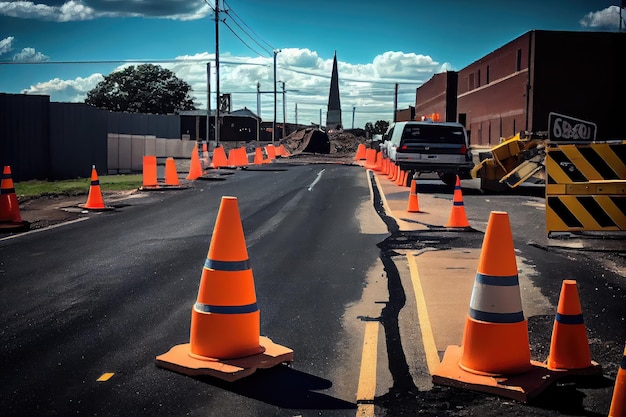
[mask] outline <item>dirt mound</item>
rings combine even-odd
[[[309,128],[294,132],[279,142],[292,154],[303,153],[310,153],[333,154],[339,153],[344,154],[346,153],[351,154],[355,153],[360,143],[364,143],[366,139],[347,132],[334,132],[329,135],[322,131],[315,129]]]

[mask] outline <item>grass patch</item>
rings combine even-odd
[[[59,194],[66,195],[81,195],[89,192],[91,182],[90,178],[75,179],[59,181],[51,181],[33,180],[14,183],[15,192],[17,196],[28,196],[51,195]],[[98,177],[102,191],[121,191],[137,189],[143,185],[143,177],[140,173],[130,175],[106,175]]]

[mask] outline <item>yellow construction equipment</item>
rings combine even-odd
[[[528,180],[535,176],[537,181],[543,181],[542,171],[544,167],[545,145],[543,139],[522,138],[520,132],[514,136],[504,140],[490,150],[491,157],[483,159],[480,163],[475,165],[471,172],[472,178],[481,178],[481,189],[496,191],[501,191],[516,187],[523,182]]]

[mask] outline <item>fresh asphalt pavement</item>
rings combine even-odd
[[[3,415],[333,415],[571,415],[606,415],[625,338],[623,260],[615,251],[597,252],[561,247],[544,237],[542,193],[487,195],[464,183],[464,198],[470,229],[457,230],[444,227],[452,204],[452,190],[436,180],[419,181],[420,213],[406,213],[409,190],[359,166],[273,164],[262,169],[228,171],[209,180],[196,180],[188,190],[144,192],[108,213],[89,213],[86,221],[0,240],[0,293],[5,305],[0,315],[4,345],[0,399]],[[487,219],[491,210],[508,211],[515,242],[524,311],[529,323],[531,356],[536,360],[546,359],[562,279],[577,279],[593,358],[603,366],[603,378],[567,383],[552,387],[533,404],[524,404],[481,393],[433,385],[430,374],[448,345],[459,344]],[[175,345],[188,342],[190,310],[197,295],[199,278],[222,194],[237,196],[261,312],[261,334],[294,350],[294,363],[260,371],[233,384],[206,377],[188,377],[156,367],[153,359]]]

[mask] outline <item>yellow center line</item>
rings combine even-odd
[[[114,374],[115,373],[105,373],[99,377],[96,381],[99,382],[105,382],[109,380]]]
[[[374,406],[373,402],[375,397],[376,389],[377,348],[378,343],[379,321],[368,321],[365,326],[364,338],[361,363],[359,380],[357,392],[357,417],[370,417],[374,416]]]
[[[418,316],[427,364],[430,374],[433,374],[440,364],[439,356],[434,339],[434,335],[432,329],[427,309],[424,295],[414,254],[407,254],[407,258],[416,301]]]

